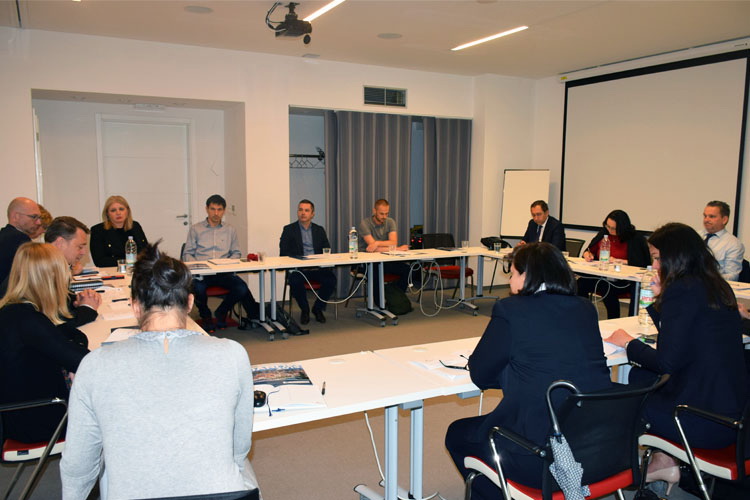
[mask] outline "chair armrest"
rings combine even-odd
[[[690,413],[701,418],[736,429],[740,427],[741,422],[735,419],[724,416],[717,413],[687,405],[679,405],[675,407],[674,416],[676,418],[680,417],[680,413]]]
[[[0,412],[11,411],[40,407],[49,405],[60,404],[67,406],[66,400],[56,397],[54,398],[48,398],[28,401],[17,403],[13,403],[0,405]]]
[[[494,433],[496,433],[533,453],[541,458],[546,457],[547,453],[545,448],[536,444],[517,433],[508,429],[497,426],[491,429],[489,433],[489,437],[492,441]]]

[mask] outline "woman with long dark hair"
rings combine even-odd
[[[746,401],[746,375],[739,314],[735,297],[729,285],[721,276],[717,262],[697,232],[687,225],[670,222],[656,230],[647,241],[656,273],[653,288],[657,299],[648,310],[659,332],[656,350],[636,340],[622,329],[615,331],[607,341],[626,348],[628,359],[643,367],[631,369],[630,383],[644,383],[652,381],[658,374],[667,373],[672,376],[664,387],[648,398],[644,415],[651,425],[650,432],[678,442],[680,438],[672,416],[675,405],[686,404],[732,417],[739,417]],[[690,444],[698,448],[722,448],[734,442],[734,432],[727,427],[694,417],[681,418]],[[665,479],[672,484],[679,478],[676,462],[666,455],[658,454],[649,469],[649,479]]]
[[[602,223],[602,228],[592,240],[582,255],[586,261],[591,261],[599,258],[600,246],[604,236],[607,235],[610,243],[610,259],[632,266],[645,267],[651,263],[646,240],[642,235],[638,234],[627,213],[622,210],[613,210],[607,215]],[[602,301],[606,307],[608,319],[619,318],[620,314],[619,294],[629,292],[632,300],[636,300],[634,282],[622,280],[609,281],[596,277],[581,277],[578,281],[578,295],[586,297],[595,292],[602,297]]]
[[[545,401],[546,390],[553,381],[561,379],[569,380],[586,393],[610,387],[610,377],[603,351],[595,309],[588,301],[576,296],[575,278],[560,251],[549,243],[531,243],[517,248],[514,252],[511,268],[510,285],[512,296],[497,302],[493,309],[492,318],[469,361],[471,379],[480,389],[499,388],[503,390],[503,399],[490,414],[458,420],[451,424],[446,434],[446,446],[464,479],[468,473],[463,464],[466,455],[484,457],[490,464],[492,455],[487,439],[489,428],[500,425],[539,443],[544,442],[550,430],[549,416]],[[531,487],[541,487],[543,460],[506,440],[502,440],[502,461],[507,477]],[[479,478],[474,482],[475,498],[497,498],[497,489],[485,478]]]
[[[240,344],[186,329],[187,316],[194,302],[190,292],[191,274],[183,263],[160,252],[156,244],[143,249],[134,267],[131,288],[132,307],[141,331],[126,340],[103,346],[90,354],[80,366],[71,392],[67,441],[60,468],[65,499],[85,499],[103,470],[100,488],[103,498],[147,498],[218,493],[253,489],[258,485],[247,456],[250,449],[253,421],[253,380],[247,352]]]

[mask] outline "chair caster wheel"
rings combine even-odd
[[[380,324],[381,328],[384,328],[386,326],[385,321],[381,321]]]
[[[478,316],[478,311],[474,310],[472,314],[474,316]]]

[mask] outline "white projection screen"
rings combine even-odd
[[[639,230],[650,231],[666,222],[677,221],[702,229],[702,211],[709,200],[723,200],[731,205],[732,215],[728,229],[736,229],[735,216],[738,210],[747,104],[748,57],[750,51],[744,50],[575,81],[566,83],[566,104],[561,191],[561,217],[567,228],[598,229],[606,214],[615,209],[624,209]]]

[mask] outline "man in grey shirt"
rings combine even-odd
[[[359,250],[363,252],[388,252],[393,246],[397,250],[408,250],[408,245],[398,246],[397,227],[395,220],[389,217],[390,207],[388,200],[380,199],[375,202],[372,215],[362,220],[358,227],[359,237]],[[390,262],[384,264],[384,273],[399,275],[397,286],[405,292],[408,284],[409,264],[402,262]],[[379,283],[379,266],[374,266],[374,284]]]
[[[226,318],[233,305],[240,301],[249,317],[257,317],[258,306],[245,281],[232,273],[220,273],[215,275],[196,276],[193,281],[195,303],[198,308],[204,330],[210,333],[227,327]],[[207,219],[191,226],[183,252],[182,258],[184,262],[224,258],[240,258],[241,254],[235,229],[222,221],[226,206],[226,200],[221,196],[216,194],[209,197],[206,202]],[[223,287],[229,291],[215,312],[216,324],[208,307],[206,289],[211,286]]]

